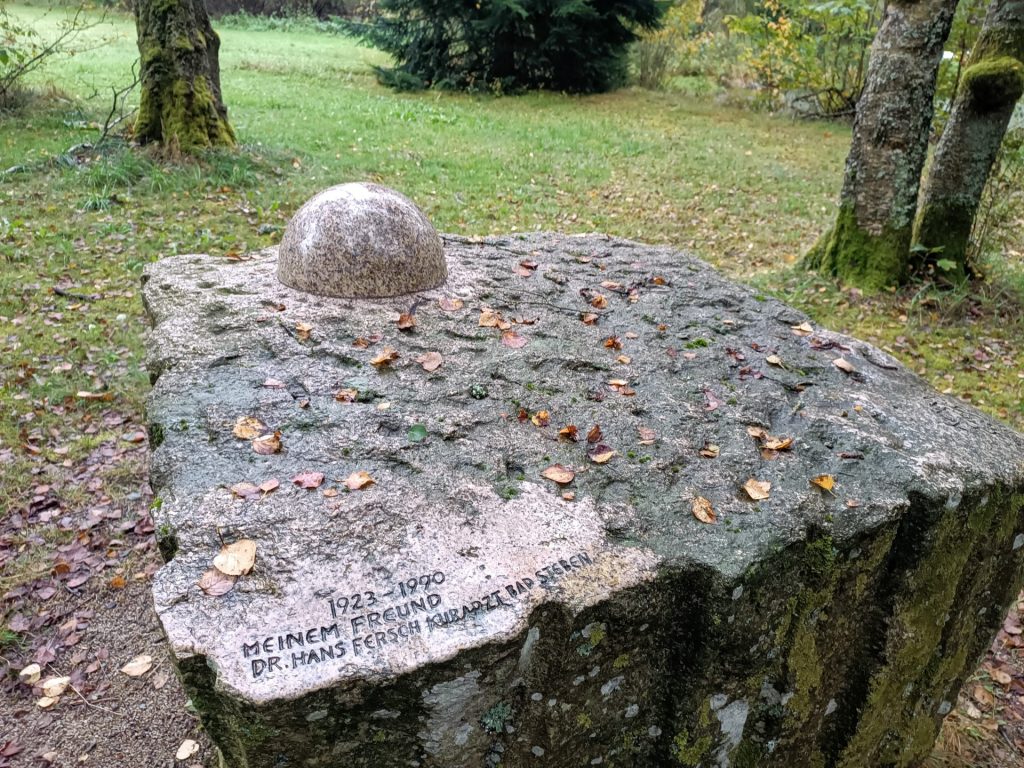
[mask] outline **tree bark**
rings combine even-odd
[[[914,266],[920,269],[946,259],[954,265],[941,272],[948,278],[958,280],[967,277],[970,236],[985,185],[1017,103],[1024,91],[1024,0],[993,0],[986,15],[980,34],[967,62],[959,92],[952,108],[950,118],[940,141],[923,191],[916,236],[920,255]]]
[[[215,146],[231,146],[235,144],[235,135],[228,121],[221,94],[219,66],[219,37],[212,28],[203,0],[135,0],[135,12],[140,55],[141,99],[134,135],[139,142],[157,142],[186,151]]]
[[[926,157],[937,74],[945,40],[948,35],[958,0],[891,0],[872,45],[864,92],[858,101],[851,149],[847,160],[837,219],[832,229],[820,239],[804,260],[807,267],[838,276],[845,282],[873,291],[904,282],[909,274],[909,255],[922,168]]]

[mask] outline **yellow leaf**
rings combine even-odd
[[[757,501],[769,498],[771,486],[771,483],[767,481],[759,481],[751,477],[744,485],[743,488],[751,499]]]
[[[594,463],[601,464],[607,463],[616,453],[612,448],[604,444],[598,444],[593,446],[588,452],[588,456]]]
[[[714,524],[717,520],[716,515],[709,500],[703,497],[697,496],[692,503],[691,510],[694,517],[700,521],[707,524]]]
[[[374,479],[366,471],[360,470],[350,474],[343,483],[351,490],[360,490],[375,484]]]
[[[399,358],[399,353],[393,349],[385,347],[380,354],[370,360],[371,364],[377,367],[381,367],[389,365],[390,363]]]
[[[253,569],[256,552],[256,543],[250,539],[241,539],[229,544],[223,545],[220,551],[213,561],[213,565],[216,569],[229,576],[241,576],[249,573]]]
[[[414,315],[410,313],[401,313],[398,319],[397,323],[399,330],[410,330],[416,326],[416,320]]]
[[[255,417],[247,416],[242,416],[237,419],[233,428],[233,432],[234,436],[240,439],[252,440],[268,432],[269,428],[261,421]]]
[[[834,476],[827,474],[823,474],[812,478],[809,482],[831,493],[836,483]]]

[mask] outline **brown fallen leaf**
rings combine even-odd
[[[578,428],[574,425],[570,424],[561,428],[558,433],[560,439],[574,442],[578,441]]]
[[[744,485],[743,488],[751,499],[756,501],[769,498],[771,486],[771,483],[767,481],[759,481],[751,477]]]
[[[23,668],[18,674],[19,681],[27,685],[34,685],[41,678],[41,666],[37,663],[32,663]]]
[[[59,698],[57,697],[51,697],[43,696],[36,700],[36,706],[42,709],[46,709],[52,706],[58,702]]]
[[[244,499],[260,495],[260,490],[255,484],[248,482],[241,482],[235,484],[230,487],[231,492],[233,496]]]
[[[323,473],[312,471],[306,471],[298,474],[291,478],[292,483],[304,489],[316,489],[322,484],[325,478]]]
[[[667,285],[667,281],[664,277],[660,276],[655,276],[651,278],[650,282],[655,285],[662,286]]]
[[[260,436],[252,441],[252,447],[255,453],[262,455],[271,455],[280,452],[282,447],[281,438],[281,432],[278,430],[270,434]]]
[[[706,442],[701,450],[699,451],[700,455],[706,458],[713,459],[718,457],[720,453],[720,447],[716,444]]]
[[[344,388],[335,393],[334,398],[337,402],[344,403],[352,403],[357,401],[359,394],[359,390],[352,388]]]
[[[563,500],[568,501],[573,501],[575,498],[575,492],[571,491],[564,491],[561,496]]]
[[[783,360],[777,355],[773,354],[766,357],[765,360],[768,364],[778,367],[784,367]]]
[[[125,674],[131,677],[138,677],[143,675],[151,669],[153,664],[153,660],[151,656],[143,654],[133,658],[122,667],[120,671]]]
[[[442,298],[438,300],[438,304],[441,309],[446,312],[453,312],[462,309],[464,305],[464,301],[460,298]]]
[[[242,416],[237,419],[232,431],[236,438],[248,440],[252,440],[270,431],[266,424],[254,417],[248,416]]]
[[[832,363],[835,367],[848,374],[852,374],[856,371],[855,367],[848,361],[845,358],[841,357],[832,361]]]
[[[399,353],[395,350],[388,347],[385,347],[378,355],[371,359],[371,364],[376,367],[381,367],[389,365],[390,363],[399,358]]]
[[[250,539],[240,539],[232,543],[223,545],[213,561],[214,568],[229,576],[239,576],[248,574],[253,569],[256,553],[256,542]]]
[[[791,329],[794,334],[798,336],[807,336],[814,333],[814,328],[806,321],[798,325],[791,326]]]
[[[994,682],[1004,687],[1010,686],[1013,680],[1011,675],[1000,669],[991,669],[988,674]]]
[[[582,322],[586,325],[595,325],[600,317],[596,313],[582,313],[581,318]]]
[[[549,425],[550,421],[550,413],[546,410],[542,410],[535,413],[531,418],[532,423],[536,426],[541,427],[545,427]]]
[[[504,346],[514,349],[519,349],[525,347],[528,342],[527,338],[512,331],[506,331],[502,333],[501,342]]]
[[[639,443],[641,445],[651,445],[655,443],[657,435],[654,430],[644,426],[638,427]]]
[[[438,351],[431,351],[417,357],[416,360],[426,372],[432,372],[438,369],[443,363],[443,357]]]
[[[836,483],[834,476],[827,474],[822,474],[810,479],[809,482],[831,493]]]
[[[575,476],[574,471],[560,464],[555,464],[542,471],[541,476],[558,484],[564,485],[572,482]]]
[[[616,453],[612,448],[604,444],[599,443],[592,446],[588,451],[588,456],[592,462],[599,464],[607,463]]]
[[[501,315],[493,310],[485,307],[481,311],[478,322],[479,327],[498,327],[501,321]]]
[[[410,313],[401,313],[397,321],[398,328],[401,330],[410,330],[416,326],[416,322],[415,315]]]
[[[603,341],[603,347],[611,349],[617,351],[621,350],[623,346],[620,338],[616,336],[610,336]]]
[[[276,478],[271,478],[264,481],[257,486],[259,490],[264,493],[269,493],[278,488],[280,484]]]
[[[332,498],[338,496],[340,492],[335,488],[329,488],[321,492],[325,498]]]
[[[857,508],[860,506],[860,502],[856,499],[852,499],[852,498],[847,500],[845,504],[847,508]]]
[[[601,281],[600,286],[608,290],[615,291],[621,290],[623,287],[620,283],[612,281]]]
[[[343,483],[351,490],[360,490],[375,484],[374,480],[366,471],[361,470],[351,473]]]
[[[767,439],[768,435],[767,431],[762,428],[758,426],[748,426],[746,431],[748,435],[758,440],[762,440]]]
[[[216,568],[210,568],[202,574],[197,584],[204,593],[211,596],[221,596],[231,591],[235,584],[237,577],[226,574]]]
[[[775,437],[769,435],[763,444],[765,448],[772,451],[785,451],[790,449],[793,443],[793,437],[787,437],[783,438]]]
[[[304,341],[309,339],[312,331],[314,328],[313,326],[303,322],[297,322],[295,326],[297,339]]]
[[[699,496],[694,498],[691,507],[692,514],[698,520],[707,524],[714,524],[718,520],[709,499]]]
[[[626,355],[620,355],[616,358],[616,362],[622,364],[628,364],[631,362],[631,358]]]
[[[590,305],[598,309],[605,309],[608,305],[608,301],[607,297],[601,294],[596,294],[590,301]]]
[[[595,424],[588,432],[586,438],[588,443],[597,443],[603,438],[603,434],[599,424]]]
[[[972,698],[984,707],[989,708],[993,706],[995,702],[995,699],[993,695],[981,685],[975,685],[972,690]]]
[[[113,589],[123,589],[127,584],[126,578],[122,575],[118,574],[111,578],[109,582],[108,581],[108,586]]]

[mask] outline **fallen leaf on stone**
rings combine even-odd
[[[41,685],[42,690],[45,696],[53,698],[58,697],[65,692],[70,683],[70,677],[52,677],[43,681]]]
[[[344,388],[335,393],[334,398],[337,402],[346,403],[355,403],[359,395],[358,390],[353,388]]]
[[[829,492],[832,492],[835,485],[835,480],[834,476],[827,474],[823,474],[810,479],[810,483],[815,485]]]
[[[272,455],[278,453],[282,449],[281,434],[279,430],[272,433],[258,437],[252,441],[252,447],[254,452],[260,455]]]
[[[560,464],[555,464],[542,471],[541,475],[545,478],[551,480],[556,483],[564,485],[572,482],[575,476],[574,471]]]
[[[575,498],[575,492],[571,491],[564,491],[561,496],[563,500],[568,501],[573,501]]]
[[[239,439],[252,440],[266,433],[269,428],[261,421],[255,417],[247,416],[242,416],[237,419],[233,428],[233,435]]]
[[[504,346],[515,349],[519,349],[525,347],[528,342],[527,338],[512,331],[506,331],[502,333],[501,342]]]
[[[343,483],[351,490],[360,490],[375,484],[374,479],[365,471],[362,470],[351,473]]]
[[[353,342],[353,347],[360,349],[365,349],[372,345],[373,342],[369,339],[362,337],[357,337]]]
[[[415,315],[408,313],[401,313],[397,321],[398,328],[401,330],[410,330],[416,326],[416,322]]]
[[[295,326],[296,334],[298,339],[303,341],[308,340],[313,329],[313,326],[303,322],[297,322]]]
[[[421,424],[413,424],[408,431],[407,437],[410,442],[416,443],[424,441],[426,438],[428,433],[425,425]]]
[[[638,427],[639,441],[639,445],[651,445],[655,443],[657,435],[655,431],[645,426]]]
[[[852,364],[844,358],[840,357],[832,361],[832,364],[837,368],[848,374],[854,373],[856,370]]]
[[[483,308],[479,317],[478,324],[481,327],[497,327],[501,321],[501,315],[493,310],[487,308]]]
[[[581,318],[582,322],[587,325],[595,325],[600,317],[594,313],[582,313]]]
[[[457,311],[463,308],[464,304],[463,300],[459,298],[441,298],[438,302],[439,306],[443,311],[450,312]]]
[[[431,351],[417,357],[415,361],[419,363],[426,372],[433,372],[443,364],[443,357],[439,352]]]
[[[791,329],[794,334],[798,336],[807,336],[814,333],[814,328],[806,321],[798,325],[791,326]]]
[[[714,524],[717,520],[716,515],[709,500],[703,497],[697,496],[692,503],[691,510],[694,517],[700,521],[707,524]]]
[[[596,294],[590,301],[590,305],[598,309],[603,309],[608,307],[608,301],[607,297],[601,294]]]
[[[699,452],[701,456],[712,459],[718,457],[720,453],[720,448],[717,444],[709,443],[705,443],[704,447]]]
[[[181,761],[188,759],[197,753],[200,748],[198,743],[191,739],[185,739],[181,744],[175,754],[175,759]]]
[[[36,700],[36,706],[43,709],[47,709],[57,703],[58,699],[57,697],[52,697],[44,696]]]
[[[274,378],[267,378],[263,383],[262,387],[269,388],[273,388],[278,389],[285,388],[286,386],[285,382]]]
[[[211,568],[204,572],[197,583],[201,590],[206,594],[212,596],[220,596],[231,591],[237,579],[237,577],[226,574],[215,568]]]
[[[744,485],[743,488],[752,500],[763,500],[769,498],[771,486],[771,483],[767,481],[759,481],[751,477]]]
[[[395,360],[399,358],[399,353],[395,350],[388,347],[385,347],[377,356],[371,359],[370,363],[376,367],[386,366]]]
[[[769,436],[765,439],[764,446],[765,448],[772,451],[782,451],[789,450],[791,447],[794,439],[790,437],[782,438]]]
[[[766,357],[765,359],[768,364],[778,367],[784,367],[782,359],[777,355],[772,354]]]
[[[335,488],[328,488],[322,492],[325,498],[333,498],[339,495],[339,491]]]
[[[604,444],[599,443],[591,447],[588,451],[588,456],[594,463],[603,464],[608,462],[616,453],[612,448]]]
[[[301,472],[290,479],[293,483],[303,489],[314,489],[319,487],[324,481],[324,474],[319,472]]]
[[[748,426],[746,432],[752,437],[758,440],[763,440],[768,437],[768,433],[763,428],[756,426]]]
[[[23,668],[18,675],[20,681],[25,684],[30,685],[34,685],[41,678],[41,668],[39,664],[33,663]]]
[[[255,484],[248,482],[241,482],[232,485],[230,489],[233,495],[239,498],[248,498],[253,496],[257,496],[260,494],[260,490]]]
[[[123,589],[127,585],[127,581],[123,575],[116,575],[111,578],[108,584],[112,589]]]
[[[623,364],[629,364],[631,361],[631,357],[624,355],[620,355],[616,358],[616,362]]]
[[[704,392],[706,402],[705,411],[714,411],[722,405],[722,401],[709,389],[705,389]]]
[[[595,424],[587,434],[587,443],[597,443],[602,439],[603,435],[602,431],[599,424]]]
[[[622,286],[621,284],[613,281],[602,281],[600,284],[603,288],[614,291],[621,290]]]
[[[617,351],[622,349],[622,343],[618,336],[612,336],[607,338],[603,342],[603,346],[606,348],[612,349]]]
[[[521,277],[530,277],[537,268],[538,264],[532,261],[522,261],[514,268],[514,272]]]
[[[258,487],[259,490],[264,493],[269,493],[278,488],[280,484],[276,478],[271,478],[260,483]]]
[[[561,428],[558,433],[560,439],[564,440],[573,441],[573,442],[578,441],[578,428],[574,425],[570,424]]]
[[[651,278],[650,282],[655,285],[662,286],[666,285],[667,281],[664,277],[660,276],[655,276]]]
[[[847,508],[857,508],[860,506],[860,502],[856,499],[848,499],[845,504]]]
[[[213,565],[216,569],[229,576],[239,576],[248,574],[253,569],[256,553],[256,542],[250,539],[240,539],[232,543],[223,545],[220,551],[213,561]]]
[[[143,654],[132,659],[121,668],[121,672],[131,677],[138,677],[143,675],[151,669],[153,664],[153,660],[151,656]]]
[[[550,413],[546,410],[542,410],[535,413],[531,418],[532,423],[536,426],[541,427],[545,427],[549,425],[550,421]]]

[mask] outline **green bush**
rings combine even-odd
[[[393,70],[379,70],[382,82],[399,88],[428,87],[505,92],[537,88],[571,92],[601,92],[625,82],[627,46],[637,39],[637,30],[655,28],[664,9],[658,0],[495,0],[486,3],[461,0],[379,0],[379,16],[371,22],[351,26],[365,41],[391,54],[398,64]]]

